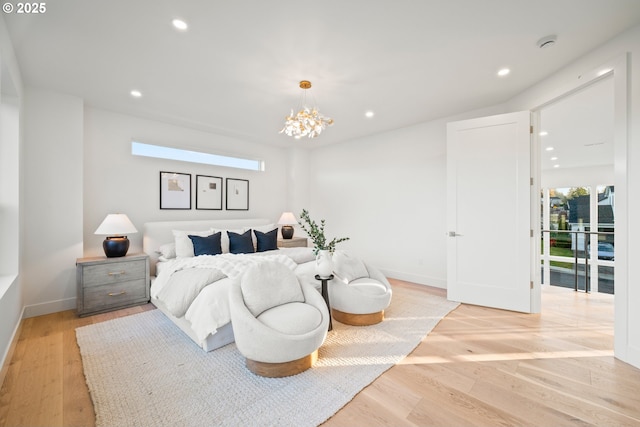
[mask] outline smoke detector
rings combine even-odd
[[[557,40],[557,36],[553,35],[548,36],[544,37],[537,41],[537,46],[542,49],[551,47],[551,46],[555,45]]]

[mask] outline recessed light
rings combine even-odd
[[[546,147],[545,150],[548,151],[553,151],[554,149],[554,147],[553,147],[549,146],[551,147]]]
[[[503,68],[498,71],[497,75],[503,77],[509,74],[510,73],[510,69],[506,68]]]
[[[539,131],[539,136],[547,136],[548,134],[548,132],[546,131],[541,131],[540,133]]]
[[[132,90],[130,93],[131,96],[137,98],[139,98],[143,95],[142,94],[140,91],[136,90]]]
[[[172,25],[177,29],[183,31],[187,30],[188,28],[188,26],[186,22],[180,19],[173,19],[172,21]]]
[[[555,161],[558,160],[558,157],[551,157],[550,159],[551,161]]]
[[[367,111],[365,114],[365,115],[367,118],[371,118],[376,114],[372,111]]]
[[[557,168],[561,167],[559,166],[561,165],[556,164],[552,167]]]

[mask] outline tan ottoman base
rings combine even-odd
[[[246,359],[246,365],[249,370],[259,376],[274,378],[285,377],[298,374],[308,369],[317,361],[318,355],[318,350],[315,350],[314,352],[299,359],[287,362],[275,363],[271,363],[255,361],[250,359]]]
[[[346,313],[332,308],[332,314],[334,319],[339,322],[345,324],[356,326],[364,326],[376,324],[381,322],[384,318],[384,310],[374,313],[362,314],[358,314]]]

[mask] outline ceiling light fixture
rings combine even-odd
[[[376,114],[372,111],[367,111],[365,114],[365,115],[367,118],[371,118]]]
[[[549,146],[548,148],[547,146],[545,150],[548,151],[553,151],[554,149],[554,147]]]
[[[334,123],[332,119],[321,114],[317,109],[314,102],[314,106],[310,109],[306,104],[306,91],[311,88],[311,82],[306,80],[302,80],[299,85],[303,92],[301,96],[301,100],[298,112],[294,115],[293,108],[290,115],[286,117],[285,125],[280,132],[298,139],[306,136],[312,138],[319,136],[324,129]]]
[[[500,69],[497,74],[498,76],[503,77],[509,74],[510,73],[510,69],[506,68],[502,68],[504,69]]]
[[[139,98],[143,95],[142,94],[139,90],[131,90],[130,94],[132,97]]]
[[[548,134],[548,132],[546,131],[541,131],[540,133],[539,131],[539,136],[547,136]]]
[[[172,25],[177,29],[182,31],[186,31],[188,28],[188,26],[186,22],[180,19],[173,19],[172,21]]]

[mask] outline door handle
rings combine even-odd
[[[457,233],[454,231],[449,231],[448,234],[449,237],[455,237],[462,236],[462,235]]]

